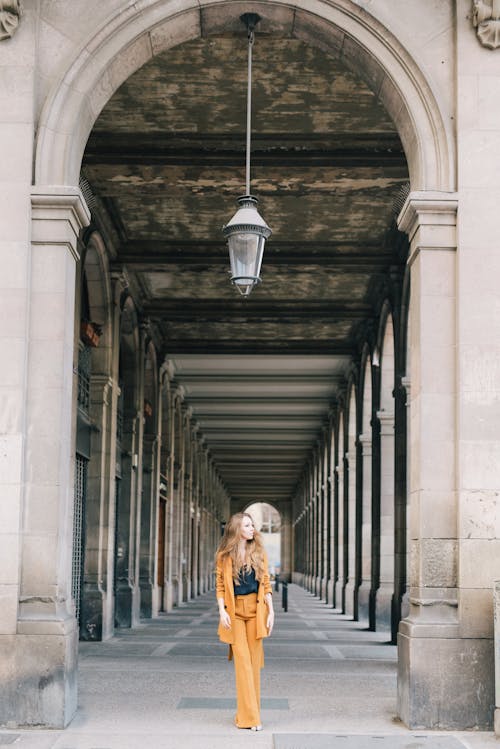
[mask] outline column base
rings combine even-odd
[[[136,626],[140,623],[140,589],[136,586],[124,585],[117,588],[115,596],[115,626],[119,628],[128,628]]]
[[[78,632],[75,618],[59,621],[23,621],[18,623],[20,634],[0,636],[0,725],[9,728],[38,727],[57,729],[65,728],[75,715],[77,707],[77,668]]]
[[[335,585],[333,580],[331,579],[327,581],[327,596],[326,601],[328,605],[329,606],[333,608],[334,604],[334,589]]]
[[[384,630],[391,630],[392,614],[393,585],[389,583],[381,583],[376,592],[375,605],[375,623],[377,631]]]
[[[354,617],[354,581],[348,581],[344,589],[345,613],[346,614]]]
[[[496,707],[495,709],[494,716],[494,727],[495,735],[498,739],[500,736],[500,708]]]
[[[141,581],[140,586],[140,619],[151,619],[154,614],[155,586],[149,581]]]
[[[105,595],[97,586],[85,584],[81,601],[80,618],[80,640],[85,641],[101,641],[103,638],[103,622],[105,607]]]
[[[357,594],[357,606],[358,622],[365,623],[368,627],[369,621],[369,609],[370,591],[370,587],[369,582],[363,582],[358,589]]]
[[[122,628],[130,628],[132,625],[132,589],[127,584],[122,586],[118,586],[115,593],[115,611],[114,615],[115,621],[115,627]]]
[[[414,636],[400,631],[398,635],[398,715],[410,729],[491,730],[493,721],[494,689],[494,650],[493,641],[489,639],[474,639]],[[411,631],[412,627],[402,621],[402,628]]]
[[[321,577],[317,576],[314,581],[314,593],[317,597],[321,598],[322,590],[322,581]]]
[[[293,572],[291,578],[292,583],[302,586],[304,585],[304,577],[303,573],[297,572]]]
[[[165,612],[169,613],[173,610],[174,604],[174,592],[172,582],[165,584],[163,591],[163,607]]]
[[[335,609],[344,612],[343,589],[343,581],[337,580],[335,584],[334,593]]]

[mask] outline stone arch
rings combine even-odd
[[[239,15],[247,9],[246,3],[224,1],[201,6],[192,0],[173,5],[165,0],[145,0],[139,6],[132,4],[111,16],[86,42],[48,95],[41,112],[36,141],[34,183],[38,185],[77,185],[84,148],[95,121],[103,107],[118,87],[133,73],[153,57],[171,47],[194,38],[239,28]],[[398,129],[408,161],[412,190],[430,190],[449,191],[454,189],[455,173],[453,136],[447,120],[441,112],[431,87],[419,66],[386,27],[351,0],[319,0],[311,14],[309,0],[295,0],[286,4],[280,0],[253,4],[263,17],[262,30],[292,36],[322,48],[342,61],[350,69],[362,76],[383,103]]]
[[[102,373],[110,373],[112,364],[113,327],[112,322],[112,293],[110,281],[109,259],[103,239],[98,232],[94,230],[89,238],[82,259],[82,266],[87,282],[88,296],[92,322],[98,326],[101,332],[99,345],[93,353],[93,362],[95,371]]]

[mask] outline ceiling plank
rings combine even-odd
[[[231,167],[245,165],[245,135],[241,133],[203,133],[123,133],[94,131],[87,144],[83,165],[122,165],[129,164],[207,167],[212,166]],[[316,167],[327,166],[350,168],[363,167],[400,167],[402,177],[407,176],[407,163],[399,137],[395,134],[338,134],[333,139],[331,134],[320,133],[308,134],[306,139],[303,133],[281,133],[270,134],[253,133],[252,164],[257,167],[284,166],[290,168]]]
[[[278,318],[282,322],[290,321],[298,319],[308,319],[319,318],[325,320],[355,320],[373,316],[373,309],[371,305],[358,302],[349,304],[333,304],[325,302],[303,301],[298,305],[296,301],[285,300],[276,302],[266,299],[261,301],[254,298],[249,300],[225,300],[221,301],[207,300],[194,300],[190,298],[177,298],[173,300],[165,299],[144,305],[144,313],[152,318],[161,318],[170,321],[175,321],[209,319],[213,321],[234,321],[235,316],[242,316],[246,319]]]

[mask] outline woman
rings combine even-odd
[[[258,731],[262,730],[260,715],[260,670],[264,664],[264,659],[262,639],[270,635],[274,624],[274,615],[267,557],[259,533],[255,530],[252,518],[246,513],[237,513],[231,517],[225,528],[225,532],[216,554],[216,565],[217,577],[216,592],[220,617],[218,632],[221,641],[230,644],[229,658],[234,657],[237,698],[237,708],[235,723],[238,728],[247,728]]]

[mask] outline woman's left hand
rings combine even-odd
[[[273,629],[274,623],[274,611],[270,611],[267,618],[267,622],[266,624],[268,632],[268,635],[271,635]]]

